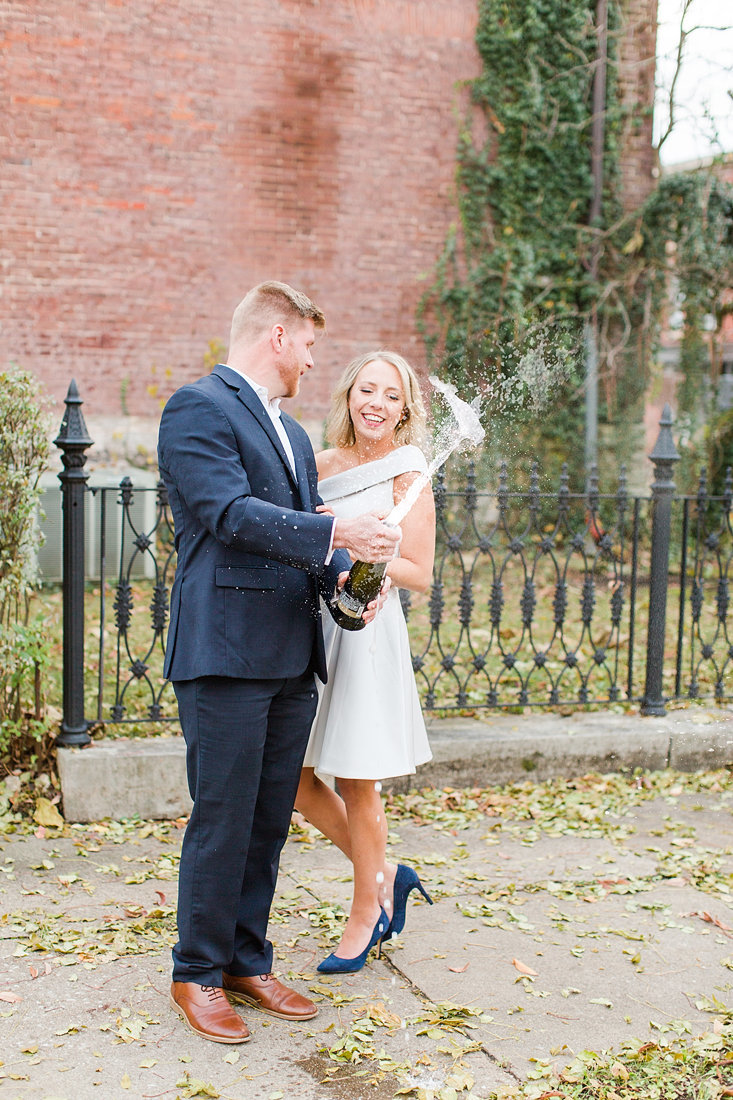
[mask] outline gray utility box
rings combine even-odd
[[[91,471],[87,484],[89,490],[85,495],[85,573],[87,580],[101,579],[102,519],[104,497],[105,578],[115,583],[119,576],[123,533],[125,550],[122,566],[126,571],[134,552],[136,532],[150,534],[155,526],[157,502],[156,494],[157,478],[152,472],[138,469],[126,471]],[[37,553],[37,563],[41,581],[50,583],[62,580],[63,549],[62,542],[63,527],[61,482],[56,474],[47,471],[40,479],[41,494],[38,523],[44,539]],[[130,575],[138,578],[155,576],[155,564],[150,553],[137,552]],[[128,510],[129,520],[120,501],[120,483],[126,475],[133,483],[133,497]]]

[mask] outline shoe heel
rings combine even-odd
[[[422,895],[428,903],[432,905],[433,901],[432,899],[418,878],[416,885]]]

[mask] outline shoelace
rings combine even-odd
[[[216,1000],[223,996],[223,992],[220,988],[201,985],[202,991],[206,991],[209,1001],[211,1002]]]

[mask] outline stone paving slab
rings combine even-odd
[[[332,846],[296,829],[285,848],[271,930],[277,971],[320,1004],[317,1018],[297,1026],[244,1009],[252,1041],[236,1048],[206,1042],[188,1031],[167,1006],[180,828],[161,837],[152,826],[115,834],[112,826],[76,826],[72,836],[0,836],[0,1030],[0,1099],[77,1100],[184,1096],[194,1080],[233,1100],[281,1095],[288,1100],[389,1100],[406,1079],[431,1089],[443,1086],[453,1072],[470,1073],[475,1083],[468,1096],[485,1098],[522,1080],[535,1058],[567,1062],[579,1050],[617,1048],[626,1038],[649,1039],[680,1018],[696,1033],[710,1026],[705,997],[733,1006],[733,827],[730,798],[705,793],[654,798],[599,826],[599,836],[552,835],[522,821],[498,834],[491,817],[460,828],[393,820],[390,835],[395,855],[414,862],[436,902],[432,907],[412,897],[404,936],[357,974],[325,978],[314,969],[337,935],[331,913],[350,898],[348,863]],[[323,1052],[352,1031],[366,1011],[373,1021],[372,1047],[403,1068],[402,1079],[372,1059],[341,1067]],[[133,928],[159,911],[158,932],[136,935]],[[445,1023],[457,1011],[458,1026]]]

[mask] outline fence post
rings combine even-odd
[[[652,485],[652,531],[645,695],[642,702],[641,714],[660,717],[666,713],[663,691],[663,676],[671,519],[671,508],[675,485],[673,474],[674,463],[680,459],[671,432],[672,418],[669,404],[665,404],[660,421],[660,430],[654,447],[649,457],[654,464],[655,479]]]
[[[89,436],[81,409],[82,402],[76,384],[72,379],[65,400],[66,409],[55,444],[62,452],[63,471],[58,475],[62,489],[63,533],[62,599],[63,603],[63,715],[57,745],[68,747],[88,745],[91,741],[88,731],[89,724],[84,717],[84,595],[85,573],[85,497],[88,474],[84,469],[87,448],[94,442]]]

